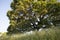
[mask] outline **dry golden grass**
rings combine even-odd
[[[52,28],[44,29],[40,31],[34,31],[33,33],[29,34],[23,33],[25,34],[19,34],[7,35],[6,33],[1,36],[0,39],[1,40],[60,40],[60,27],[54,27]]]

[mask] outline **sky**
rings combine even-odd
[[[0,32],[7,32],[7,29],[9,25],[9,20],[7,16],[5,15],[7,15],[7,11],[11,9],[10,6],[10,5],[12,1],[13,0],[0,0]],[[60,1],[60,0],[59,0],[59,1]]]
[[[5,15],[7,15],[7,11],[11,9],[10,6],[12,0],[0,0],[0,32],[7,32],[7,29],[9,25],[9,20],[7,16]]]

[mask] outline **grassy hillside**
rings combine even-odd
[[[60,40],[60,27],[54,27],[52,28],[44,29],[40,31],[33,31],[35,32],[28,34],[29,33],[17,34],[7,35],[5,32],[1,37],[0,35],[0,40]]]

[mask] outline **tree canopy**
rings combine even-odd
[[[37,30],[35,29],[39,30],[41,28],[47,28],[53,25],[55,25],[55,20],[56,22],[55,18],[56,19],[58,15],[60,15],[60,3],[59,3],[55,0],[48,0],[50,1],[46,0],[13,0],[13,3],[12,1],[11,6],[12,10],[9,10],[7,13],[7,15],[10,21],[10,25],[7,30],[9,32],[15,33],[20,32],[24,32],[32,30]],[[60,17],[60,16],[59,16],[59,17]]]

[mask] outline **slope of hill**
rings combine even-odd
[[[1,36],[0,39],[1,40],[60,40],[60,27],[54,27],[52,28],[44,29],[40,31],[34,31],[29,34],[28,33],[18,34],[13,34],[7,35],[6,33]]]

